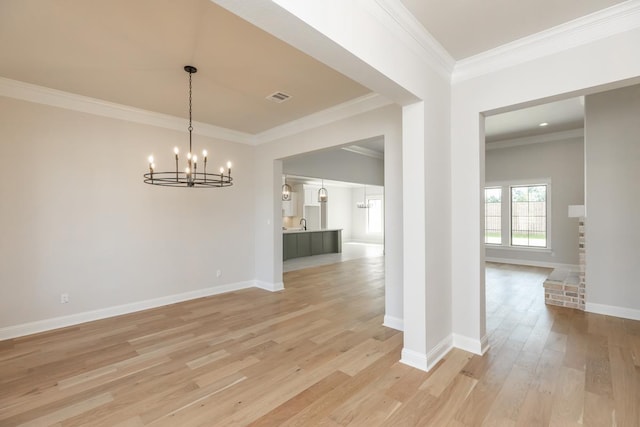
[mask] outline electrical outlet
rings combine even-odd
[[[63,304],[69,303],[69,294],[67,293],[62,293],[60,296],[60,303]]]
[[[216,273],[216,277],[219,277],[217,278],[221,277],[222,273],[220,269],[218,269]]]

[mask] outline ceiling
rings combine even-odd
[[[195,65],[199,70],[193,77],[193,110],[194,120],[253,134],[260,132],[369,93],[368,89],[234,15],[209,0],[1,0],[0,5],[0,76],[135,107],[180,117],[187,117],[187,74],[183,69],[183,65]],[[292,97],[280,105],[264,98],[278,90],[287,93]]]
[[[558,0],[487,0],[483,1],[463,0],[400,0],[405,6],[457,61],[462,59],[502,45],[617,4],[625,0],[580,0],[576,1]]]
[[[582,96],[569,99],[522,109],[487,117],[485,121],[485,134],[487,143],[532,136],[575,129],[582,129],[584,125],[584,102]],[[547,123],[547,126],[540,126],[541,123]]]
[[[187,117],[187,74],[182,70],[185,64],[195,65],[199,70],[193,77],[193,120],[252,134],[256,134],[369,93],[368,89],[229,12],[209,0],[1,0],[0,5],[0,76],[29,83],[179,117]],[[551,0],[508,0],[479,2],[455,0],[402,0],[431,33],[458,59],[471,55],[620,2],[616,0],[555,1]],[[523,132],[514,126],[522,120],[514,117],[492,118],[487,127],[487,138],[495,139]],[[286,102],[278,104],[264,98],[279,90],[292,96]],[[548,121],[558,126],[563,116],[554,106]],[[381,145],[364,147],[381,153]]]

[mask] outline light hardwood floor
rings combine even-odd
[[[491,348],[483,358],[455,349],[428,374],[399,363],[402,334],[382,326],[384,299],[382,258],[365,258],[285,274],[286,292],[274,293],[248,289],[0,343],[0,426],[77,426],[82,425],[121,426],[307,426],[324,425],[411,426],[536,425],[639,426],[640,372],[640,323],[543,305],[541,283],[548,270],[489,264],[487,271],[487,309]]]
[[[288,272],[323,265],[333,264],[355,259],[370,257],[380,257],[384,255],[384,244],[377,244],[354,242],[343,242],[342,247],[342,252],[302,257],[290,259],[283,262],[283,272]]]

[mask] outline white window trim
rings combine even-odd
[[[493,189],[500,188],[501,190],[500,196],[501,200],[501,231],[501,240],[504,241],[503,231],[504,225],[504,207],[503,203],[504,187],[501,185],[485,185],[483,192],[483,212],[485,212],[486,206],[486,202],[485,198],[486,194],[485,190],[489,189]],[[483,216],[483,231],[482,235],[485,246],[493,248],[501,248],[504,243],[488,243],[484,241],[486,237],[486,217]]]
[[[553,253],[552,236],[552,220],[551,216],[552,208],[552,185],[550,176],[545,178],[486,182],[481,191],[483,203],[481,227],[482,225],[482,237],[484,242],[485,227],[484,214],[484,192],[485,188],[491,188],[502,187],[502,219],[501,228],[502,244],[492,244],[484,243],[485,248],[491,249],[528,252],[549,253]],[[534,186],[537,185],[547,185],[546,204],[547,236],[547,246],[543,248],[537,247],[515,246],[511,245],[511,187],[524,186]],[[504,211],[507,214],[505,219]],[[504,197],[506,193],[509,197]]]

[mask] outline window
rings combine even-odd
[[[547,248],[547,185],[511,186],[511,246],[537,247]]]
[[[383,210],[382,199],[379,197],[373,197],[371,198],[367,198],[367,202],[369,207],[367,210],[367,233],[383,233]]]
[[[494,187],[490,188],[485,188],[485,244],[502,244],[502,229],[501,225],[502,217],[501,212],[502,206],[502,189],[499,187]]]
[[[533,250],[550,252],[552,240],[550,213],[551,193],[551,180],[547,178],[517,181],[491,182],[484,189],[484,242],[488,248],[499,249]]]

